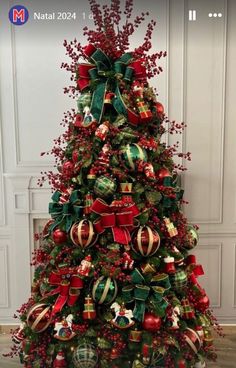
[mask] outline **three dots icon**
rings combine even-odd
[[[209,13],[208,16],[210,18],[218,18],[216,17],[221,18],[222,17],[222,13]]]

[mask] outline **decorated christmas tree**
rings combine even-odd
[[[149,85],[148,80],[158,75],[163,69],[157,65],[159,59],[166,56],[165,52],[151,54],[151,37],[155,24],[153,20],[148,24],[143,44],[130,52],[129,38],[145,20],[149,13],[138,15],[131,21],[133,0],[126,0],[123,15],[118,0],[111,0],[111,4],[100,7],[95,0],[90,0],[95,26],[94,30],[84,29],[84,34],[88,39],[88,45],[84,47],[76,40],[64,44],[71,63],[63,63],[62,67],[71,72],[71,85],[64,91],[77,100],[77,108],[65,113],[63,121],[66,131],[55,143],[51,153],[55,156],[58,172],[45,173],[40,185],[47,179],[53,188],[52,200],[49,204],[50,219],[39,236],[41,245],[33,254],[32,264],[35,268],[31,297],[18,311],[22,324],[13,334],[14,345],[13,352],[19,353],[23,367],[34,368],[126,368],[159,367],[180,368],[205,367],[205,359],[215,360],[211,327],[219,328],[209,308],[209,299],[205,291],[199,284],[198,277],[203,275],[203,269],[191,251],[198,243],[197,226],[188,224],[182,208],[184,202],[179,173],[186,168],[174,162],[173,155],[189,160],[189,153],[178,153],[178,145],[168,146],[163,138],[166,134],[181,133],[186,124],[169,121],[154,89]]]

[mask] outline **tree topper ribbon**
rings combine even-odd
[[[50,231],[51,231],[64,221],[65,223],[65,230],[68,232],[74,221],[78,219],[78,217],[81,217],[83,212],[83,208],[82,206],[78,206],[77,204],[79,200],[80,193],[77,189],[70,194],[68,201],[69,202],[61,203],[60,204],[60,200],[63,195],[64,194],[56,190],[52,196],[52,202],[49,203],[49,214],[51,214],[51,216],[55,221],[50,227]]]
[[[133,57],[131,53],[126,53],[116,60],[111,60],[101,49],[97,48],[91,44],[89,44],[84,48],[84,53],[90,62],[90,64],[80,63],[78,66],[78,77],[77,84],[78,88],[81,92],[89,86],[91,81],[95,82],[96,86],[93,95],[90,109],[91,113],[97,121],[99,123],[102,117],[105,94],[107,91],[107,86],[109,82],[109,91],[111,88],[116,97],[111,101],[117,113],[126,116],[132,124],[137,125],[140,120],[140,116],[127,107],[121,95],[119,87],[119,81],[123,80],[127,82],[131,82],[134,75],[136,80],[144,81],[147,79],[146,74],[146,69],[142,64],[142,60],[133,60]]]
[[[108,228],[112,228],[113,237],[115,242],[126,245],[131,241],[130,231],[132,230],[135,225],[134,222],[135,217],[139,215],[139,211],[137,207],[134,203],[129,205],[128,207],[121,207],[117,209],[117,212],[114,212],[114,208],[98,197],[94,202],[91,208],[92,212],[100,215],[100,218],[94,222],[95,231],[99,234],[103,232]]]
[[[57,286],[55,289],[44,295],[43,299],[54,295],[59,294],[57,298],[53,307],[52,316],[61,311],[66,302],[69,306],[73,306],[79,297],[80,291],[83,287],[83,281],[77,273],[75,268],[64,267],[56,271],[52,271],[49,277],[49,284],[52,286]]]

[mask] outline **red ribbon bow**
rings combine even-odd
[[[63,268],[56,271],[52,271],[49,277],[49,284],[53,286],[57,286],[55,289],[45,295],[44,298],[50,296],[54,295],[59,294],[53,308],[52,315],[56,314],[56,313],[61,311],[66,302],[69,306],[73,306],[79,297],[80,291],[83,287],[83,281],[77,273],[76,275],[76,270],[73,268]]]
[[[130,242],[131,239],[130,232],[135,226],[134,222],[134,218],[139,215],[139,211],[136,205],[133,203],[126,207],[115,208],[111,205],[109,206],[106,202],[99,198],[97,198],[94,202],[92,206],[91,211],[95,213],[100,215],[100,218],[94,222],[95,231],[99,234],[103,232],[108,228],[112,228],[113,237],[115,242],[126,245]]]

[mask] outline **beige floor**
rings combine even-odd
[[[223,330],[225,330],[226,338],[216,339],[216,346],[218,350],[218,360],[217,364],[215,363],[209,363],[207,367],[212,368],[236,368],[236,327],[227,327]],[[2,332],[0,335],[0,368],[22,368],[22,365],[19,364],[17,358],[9,359],[2,357],[2,353],[8,352],[10,344],[10,335]]]

